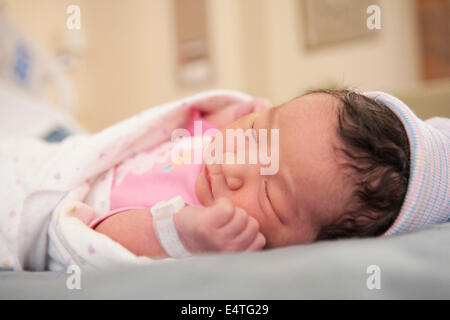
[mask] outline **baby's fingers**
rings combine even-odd
[[[249,217],[248,222],[244,230],[230,243],[230,247],[228,249],[231,251],[242,251],[247,250],[253,242],[257,236],[259,232],[259,225],[257,221],[253,217]]]
[[[266,240],[263,234],[259,232],[254,240],[246,250],[247,251],[257,251],[263,249],[266,243]]]
[[[225,225],[234,218],[234,207],[229,199],[225,198],[219,198],[211,207],[207,208],[207,215],[206,219],[208,220],[208,225],[209,225],[215,228],[219,228]]]
[[[220,228],[224,236],[230,239],[234,239],[235,238],[244,231],[247,226],[249,222],[249,217],[245,210],[236,207],[234,213],[234,214],[231,220]]]

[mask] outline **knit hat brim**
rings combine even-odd
[[[419,119],[409,107],[397,98],[383,92],[364,92],[363,94],[387,106],[401,121],[408,136],[410,147],[410,172],[407,192],[401,209],[396,219],[390,228],[383,235],[391,235],[416,230],[428,225],[449,221],[450,217],[449,173],[450,161],[450,118],[435,118],[425,121]]]

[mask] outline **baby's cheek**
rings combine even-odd
[[[245,196],[244,199],[241,197],[231,197],[230,199],[233,204],[237,207],[244,209],[244,210],[247,214],[255,219],[258,223],[260,227],[260,229],[264,227],[265,223],[264,218],[264,214],[259,207],[258,201],[255,195],[253,194],[251,195]]]

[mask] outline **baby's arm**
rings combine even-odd
[[[168,256],[160,245],[153,231],[153,218],[149,209],[138,209],[133,210],[124,211],[120,213],[112,215],[101,222],[94,227],[95,231],[105,234],[113,240],[119,243],[132,252],[139,256],[159,257],[164,258]],[[72,208],[69,212],[70,215],[79,219],[87,225],[91,224],[95,214],[93,209],[87,205],[79,201],[75,201]]]
[[[161,245],[160,245],[153,228],[153,218],[150,212],[150,209],[137,209],[122,212],[111,216],[100,223],[95,227],[95,231],[105,234],[113,240],[119,243],[137,256],[146,256],[154,258],[167,258],[167,255]]]
[[[210,252],[225,252],[252,251],[262,249],[265,244],[265,238],[259,231],[259,226],[256,220],[248,215],[244,210],[233,206],[228,199],[219,199],[212,207],[194,206],[186,206],[174,215],[174,223],[181,241],[189,252],[193,254],[198,254]],[[153,218],[149,209],[125,211],[112,216],[99,224],[95,230],[106,235],[138,256],[147,256],[153,258],[164,258],[168,257],[157,238],[153,226]]]

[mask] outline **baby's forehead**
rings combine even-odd
[[[288,172],[284,175],[291,177],[295,190],[296,197],[309,201],[312,205],[317,200],[325,201],[331,190],[337,189],[332,185],[343,187],[344,182],[340,176],[339,171],[340,166],[336,154],[336,147],[341,146],[337,131],[337,116],[340,105],[339,101],[331,95],[320,93],[314,93],[299,97],[277,107],[276,123],[279,129],[280,150],[280,172]]]
[[[301,96],[281,105],[277,106],[274,112],[275,123],[284,139],[293,143],[298,142],[308,137],[313,139],[313,141],[319,140],[323,142],[325,138],[336,140],[337,134],[338,116],[342,103],[337,99],[329,94],[321,93],[313,93]]]
[[[320,92],[313,92],[315,93],[310,93],[299,96],[287,102],[276,107],[278,109],[277,112],[279,116],[290,117],[297,115],[309,115],[313,116],[336,115],[338,110],[342,107],[342,103],[340,100],[333,96],[329,94]]]

